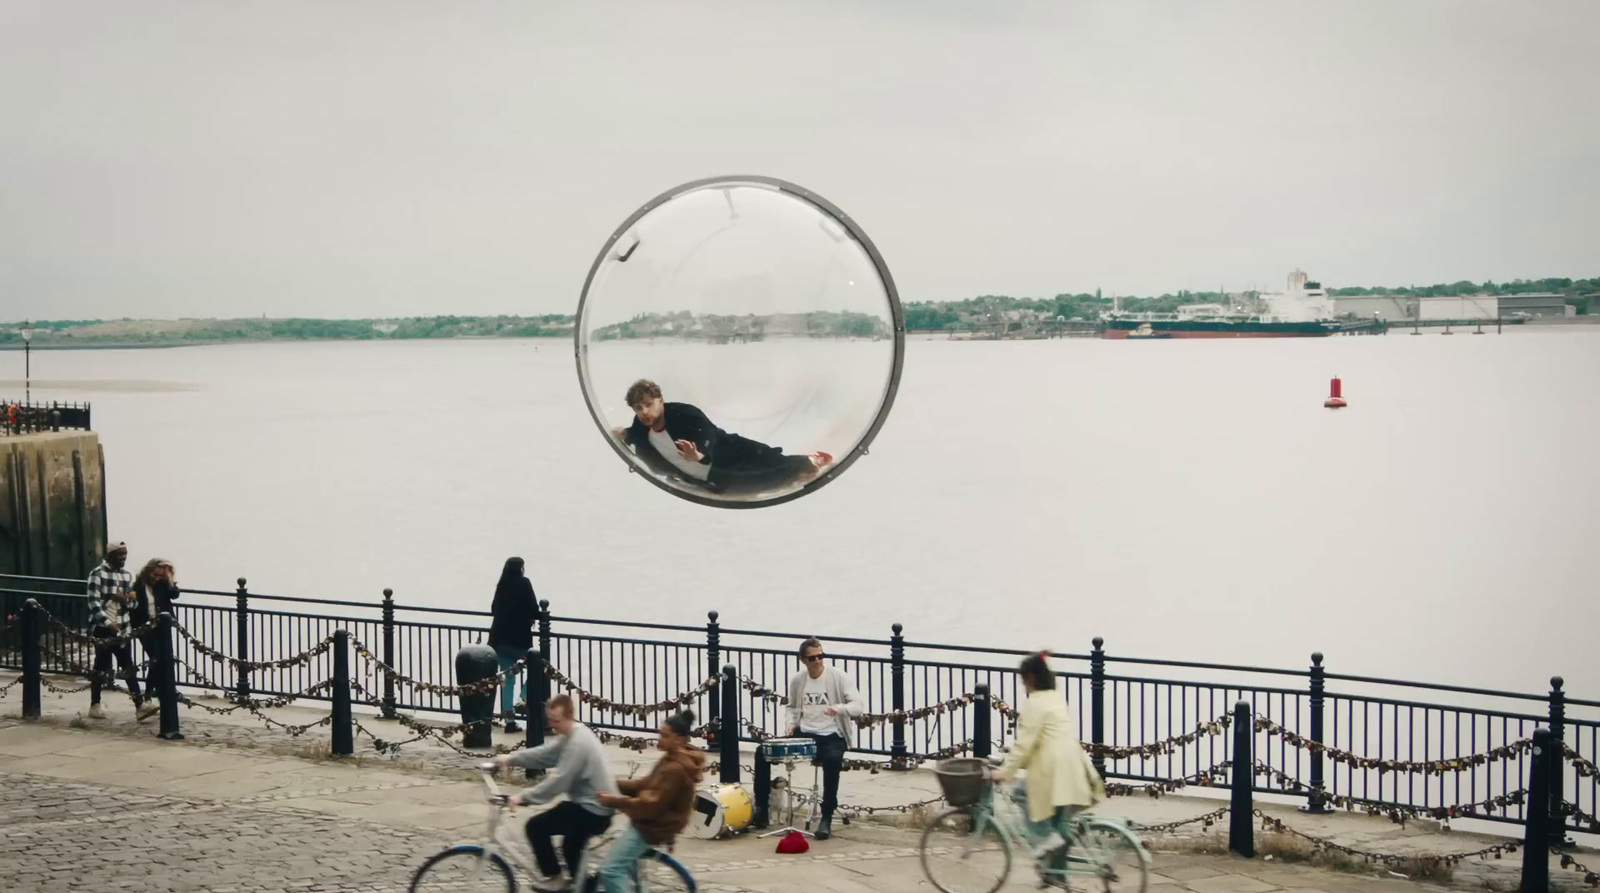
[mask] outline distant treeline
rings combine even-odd
[[[692,340],[756,340],[769,337],[869,338],[891,336],[892,330],[887,319],[854,312],[823,311],[758,315],[697,315],[684,311],[664,314],[642,314],[624,322],[602,327],[594,331],[595,340],[654,338],[680,338]]]
[[[367,319],[254,318],[221,320],[53,320],[33,322],[35,346],[142,344],[194,344],[239,341],[305,340],[399,340],[480,337],[572,337],[575,318],[570,313],[530,316],[446,316]],[[1069,319],[1095,320],[1114,304],[1098,290],[1094,293],[1062,294],[1043,298],[985,295],[958,301],[911,301],[904,304],[906,327],[913,331],[945,329],[986,314],[1022,310]],[[1330,287],[1329,293],[1336,296],[1392,295],[1416,297],[1558,293],[1581,314],[1600,309],[1600,279],[1547,278],[1480,283],[1465,281],[1419,286]],[[817,312],[766,317],[702,317],[699,327],[718,333],[750,330],[750,320],[762,319],[754,328],[767,336],[794,334],[867,337],[886,333],[883,321],[862,315]],[[1210,291],[1181,291],[1153,297],[1124,296],[1119,299],[1123,311],[1168,313],[1185,304],[1226,303],[1233,295]],[[649,314],[601,331],[600,337],[652,337],[667,333],[661,323],[671,320],[681,332],[690,314]],[[22,340],[15,324],[0,326],[0,344],[18,346]]]
[[[311,318],[150,321],[132,319],[110,320],[62,320],[34,322],[34,345],[59,346],[105,344],[192,344],[240,341],[303,340],[400,340],[478,337],[572,337],[573,317],[569,314],[548,314],[539,316],[450,316],[344,320]],[[0,342],[21,342],[15,326],[0,327]]]

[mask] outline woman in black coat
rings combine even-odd
[[[538,608],[534,590],[524,574],[524,561],[519,556],[507,559],[496,589],[491,610],[493,615],[488,643],[497,653],[500,670],[505,676],[501,685],[501,709],[506,732],[520,731],[514,716],[514,675],[507,672],[532,646],[532,626],[537,618]],[[525,703],[529,694],[524,682],[522,694]]]

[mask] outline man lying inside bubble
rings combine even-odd
[[[641,378],[630,386],[624,399],[636,415],[631,427],[613,429],[613,435],[633,448],[635,455],[659,475],[679,478],[715,492],[730,495],[756,493],[799,485],[811,479],[834,460],[828,452],[816,451],[801,455],[787,455],[780,449],[719,429],[699,407],[685,403],[664,401],[660,387],[653,381]]]

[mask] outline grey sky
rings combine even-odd
[[[1600,73],[1600,2],[1053,2],[858,0],[846,2],[106,3],[0,0],[0,317],[315,315],[571,312],[589,264],[609,232],[645,199],[683,180],[729,172],[794,179],[845,208],[879,244],[906,300],[1087,290],[1145,293],[1188,288],[1275,286],[1297,264],[1330,285],[1600,274]]]

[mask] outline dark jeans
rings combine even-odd
[[[823,782],[823,794],[821,806],[822,819],[830,819],[837,806],[837,797],[841,770],[846,748],[844,738],[837,734],[820,735],[801,733],[797,736],[809,738],[817,742],[817,751],[813,763],[821,767]]]
[[[131,641],[122,641],[113,643],[114,633],[109,627],[98,627],[92,633],[98,641],[95,647],[95,656],[91,678],[91,704],[99,704],[101,700],[102,686],[111,679],[111,669],[114,656],[118,665],[119,673],[126,682],[135,705],[142,704],[141,691],[137,676],[137,669],[132,654]]]
[[[526,833],[533,850],[538,867],[545,876],[555,876],[561,872],[551,839],[558,835],[563,837],[562,854],[570,873],[576,870],[580,856],[592,837],[605,831],[611,823],[611,816],[598,815],[571,801],[565,801],[529,820],[526,826]]]
[[[140,637],[146,666],[144,682],[146,692],[155,697],[159,695],[156,655],[159,654],[160,638],[160,630],[151,630]]]

